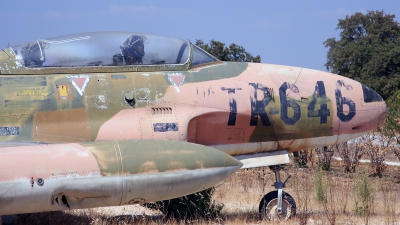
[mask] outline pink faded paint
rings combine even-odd
[[[326,146],[351,139],[362,133],[375,129],[380,122],[379,118],[386,113],[385,102],[364,103],[362,87],[360,83],[344,77],[325,72],[294,67],[264,64],[254,64],[250,63],[245,71],[237,77],[183,84],[177,93],[174,89],[184,79],[178,75],[168,75],[172,84],[165,92],[162,103],[151,104],[145,108],[122,110],[100,127],[96,140],[151,139],[162,139],[186,141],[207,145],[230,145],[230,151],[240,155],[240,144],[256,141],[267,136],[269,145],[292,151],[320,146]],[[251,101],[262,101],[264,94],[260,87],[269,89],[273,94],[273,99],[269,106],[274,105],[276,111],[281,112],[280,88],[283,83],[287,83],[286,98],[299,102],[301,106],[301,118],[294,124],[285,124],[280,114],[271,112],[272,108],[265,109],[272,124],[268,126],[253,126],[249,124],[252,113],[252,106]],[[316,92],[317,82],[323,82],[326,95],[323,100],[329,109],[329,122],[321,123],[319,116],[307,117],[308,106]],[[342,122],[338,116],[336,91],[340,89],[342,97],[353,100],[356,106],[357,115],[349,121]],[[176,123],[180,128],[175,132],[155,132],[152,126],[157,123]],[[169,115],[152,115],[149,109],[153,107],[171,107],[173,113]],[[235,125],[227,125],[233,99],[236,105]],[[291,138],[291,136],[298,136],[307,132],[309,138]],[[346,116],[349,112],[347,105],[343,105],[343,112]],[[191,72],[191,76],[199,76],[195,70]],[[320,135],[316,130],[322,130],[326,135]],[[262,149],[262,151],[273,151],[278,149]],[[320,110],[321,104],[315,110]],[[343,87],[338,84],[345,83]],[[292,118],[293,114],[286,116]],[[301,104],[303,100],[308,102]],[[252,154],[261,151],[256,150]]]
[[[40,177],[44,179],[56,179],[74,176],[78,177],[99,174],[100,170],[95,157],[84,147],[78,144],[74,144],[45,145],[0,148],[0,162],[1,166],[0,177],[0,182],[10,181],[16,179],[36,179]]]
[[[122,110],[119,112],[109,120],[103,124],[99,130],[99,132],[95,141],[110,140],[117,140],[142,139],[141,127],[140,118],[144,116],[145,117],[150,115],[146,110],[146,108],[140,108],[138,109],[130,109]]]

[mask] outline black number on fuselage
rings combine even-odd
[[[352,90],[352,87],[349,85],[345,85],[343,81],[342,80],[338,80],[337,83],[337,88],[335,91],[336,102],[337,108],[337,115],[339,119],[343,122],[347,122],[349,121],[355,116],[356,112],[356,106],[354,102],[350,99],[345,97],[342,97],[341,89],[343,86],[347,88],[345,89]],[[348,114],[344,114],[343,111],[343,105],[347,105],[349,108],[349,112]]]
[[[286,90],[288,89],[288,85],[287,82],[284,82],[279,89],[279,93],[281,105],[281,112],[280,116],[283,122],[287,125],[293,125],[300,119],[301,115],[301,109],[298,103],[292,100],[286,98]],[[288,109],[289,107],[293,109],[294,113],[293,117],[290,118],[288,115]]]
[[[250,89],[251,89],[250,94],[251,111],[250,126],[257,126],[258,121],[258,117],[260,117],[263,125],[266,126],[271,126],[271,123],[265,110],[265,108],[273,99],[273,90],[259,83],[249,83]],[[258,101],[257,97],[257,90],[259,90],[263,92],[263,99]]]
[[[324,83],[323,81],[317,81],[316,87],[315,88],[315,92],[313,95],[313,99],[309,105],[308,106],[308,117],[320,117],[320,124],[326,124],[328,116],[330,116],[330,111],[328,108],[326,103],[322,104],[321,103],[320,110],[315,110],[315,106],[317,101],[317,98],[326,98],[326,93]]]
[[[257,126],[259,117],[264,127],[265,126],[271,126],[270,120],[266,112],[266,107],[271,101],[275,102],[274,97],[273,89],[265,86],[259,83],[249,83],[250,91],[251,115],[250,122],[250,126]],[[327,103],[325,85],[323,81],[317,81],[313,98],[307,108],[308,109],[307,116],[310,117],[320,117],[320,124],[327,124],[330,113]],[[289,83],[285,82],[279,87],[279,96],[281,105],[280,118],[287,125],[293,125],[297,123],[301,117],[301,107],[295,100],[287,99],[286,92],[289,87]],[[339,80],[337,83],[337,88],[335,92],[337,108],[337,117],[343,122],[349,121],[356,115],[356,105],[350,98],[342,97],[341,88],[344,87],[349,90],[353,88],[349,85],[345,85],[343,81]],[[236,100],[231,96],[229,101],[230,111],[228,122],[228,126],[234,126],[236,121],[237,107]],[[240,90],[242,89],[226,88],[220,88],[224,91],[227,90],[229,94],[235,93],[235,90]],[[349,108],[349,114],[343,114],[343,105],[347,105]],[[325,101],[320,100],[321,104],[319,109],[316,109],[317,99],[318,98],[326,99]],[[258,100],[257,91],[263,92],[263,100]],[[289,107],[293,109],[293,116],[289,118],[288,111]]]
[[[237,104],[235,99],[231,98],[230,99],[230,103],[229,101],[230,108],[230,112],[228,122],[228,126],[234,126],[236,122],[237,108]]]
[[[236,91],[237,90],[243,90],[240,88],[229,88],[221,87],[221,90],[224,91],[228,91],[229,97],[230,97],[229,100],[230,111],[228,121],[228,126],[235,126],[236,121],[237,109],[237,105],[236,101],[233,96],[233,95]]]

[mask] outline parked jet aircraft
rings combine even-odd
[[[269,166],[276,174],[276,190],[264,196],[260,203],[260,213],[270,218],[279,217],[288,218],[295,214],[296,206],[293,198],[282,190],[286,182],[281,182],[280,171],[289,160],[287,154],[298,150],[328,146],[347,141],[373,130],[382,123],[386,115],[386,104],[379,95],[361,83],[335,74],[297,67],[239,62],[222,62],[185,40],[150,34],[129,32],[98,32],[71,35],[38,40],[10,47],[0,52],[0,140],[3,146],[0,150],[0,215],[142,203],[174,198],[210,187],[223,180],[243,165],[243,168]]]

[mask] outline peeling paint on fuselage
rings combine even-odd
[[[379,106],[362,104],[362,91],[359,83],[343,77],[323,72],[292,67],[263,64],[218,62],[213,65],[198,67],[187,71],[145,72],[104,72],[110,68],[96,67],[93,73],[82,73],[35,75],[40,70],[23,68],[19,71],[14,69],[14,75],[0,75],[0,86],[3,93],[0,99],[4,106],[0,109],[0,127],[20,127],[19,134],[0,137],[0,141],[47,142],[89,141],[135,139],[163,139],[193,142],[206,145],[221,146],[230,146],[230,152],[241,154],[239,143],[270,143],[271,148],[258,149],[256,152],[281,149],[292,151],[315,146],[335,144],[343,135],[366,132],[379,124],[378,117],[386,110],[384,103]],[[354,131],[350,128],[366,121],[372,123],[368,130]],[[19,60],[7,58],[10,54],[1,52],[0,57],[6,65]],[[167,114],[154,112],[164,112],[165,107],[172,110]],[[357,111],[353,111],[352,104],[357,107]],[[75,125],[80,132],[73,130]],[[346,130],[341,130],[342,127],[350,127]],[[315,137],[322,141],[315,142]]]

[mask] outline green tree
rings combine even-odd
[[[400,27],[398,22],[394,21],[395,15],[386,14],[382,11],[368,11],[365,15],[358,12],[350,16],[347,15],[345,19],[340,19],[336,29],[340,31],[340,39],[330,38],[324,42],[325,47],[329,48],[327,55],[327,61],[325,65],[328,71],[354,79],[376,90],[385,100],[400,88]]]
[[[230,61],[247,62],[251,62],[260,63],[262,58],[258,55],[254,57],[253,56],[253,55],[246,51],[245,48],[239,45],[232,43],[228,47],[223,43],[219,41],[213,40],[210,41],[210,43],[205,43],[201,40],[196,40],[195,45],[201,48],[212,55],[218,59],[222,61]]]
[[[384,133],[390,137],[398,144],[400,144],[400,90],[398,90],[387,100],[388,110],[387,117],[384,124],[383,129]],[[393,152],[397,157],[400,161],[400,151],[397,147],[393,147]]]
[[[398,90],[387,100],[388,108],[388,115],[386,120],[384,129],[390,136],[394,136],[399,135],[400,129],[400,90]],[[400,145],[400,140],[398,140],[398,141]]]

